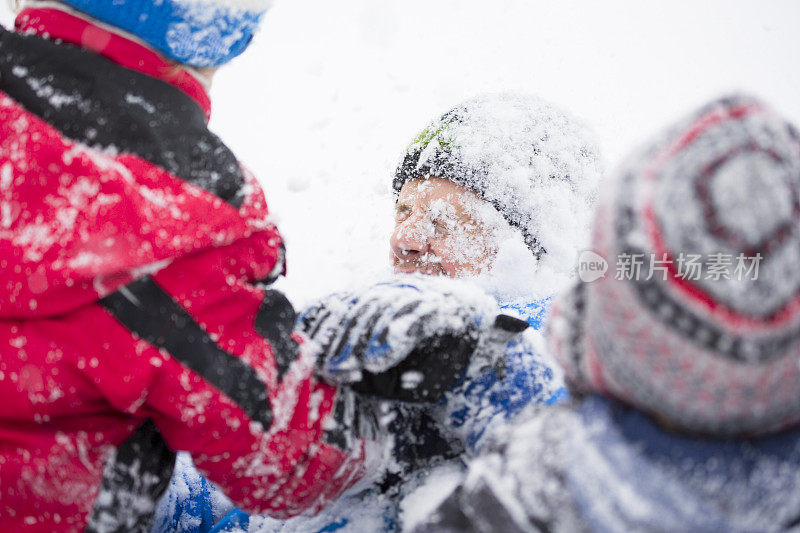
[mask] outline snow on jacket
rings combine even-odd
[[[257,531],[261,533],[295,533],[332,532],[341,533],[371,531],[394,531],[395,509],[392,501],[376,488],[356,489],[333,501],[315,516],[299,516],[284,521],[264,516],[250,515],[239,509],[235,509],[230,502],[192,467],[190,458],[180,453],[169,491],[159,503],[154,526],[152,532],[157,533],[218,533],[232,531]]]
[[[756,439],[697,438],[669,432],[641,412],[601,396],[591,396],[582,401],[538,411],[508,432],[503,444],[472,464],[465,482],[442,503],[426,524],[414,531],[457,531],[652,532],[692,531],[705,532],[761,532],[795,530],[800,526],[800,429]]]
[[[234,510],[218,523],[220,507],[216,490],[185,463],[176,471],[167,494],[160,504],[154,532],[204,533],[210,531],[224,531],[233,526],[246,530],[250,524],[263,532],[318,531],[393,531],[399,524],[397,502],[423,480],[409,481],[413,471],[439,463],[443,459],[457,459],[465,450],[474,451],[494,431],[500,430],[507,421],[527,406],[554,403],[566,396],[562,380],[536,340],[551,302],[550,298],[525,304],[501,306],[505,312],[525,318],[532,330],[508,347],[503,379],[492,369],[462,385],[448,395],[448,403],[435,418],[415,408],[396,407],[398,419],[391,425],[396,435],[395,457],[406,464],[394,488],[385,495],[375,488],[347,495],[315,517],[298,517],[283,521],[260,517],[251,517],[239,510]]]
[[[149,530],[147,518],[170,477],[177,449],[190,452],[197,467],[240,507],[283,517],[324,506],[368,471],[372,442],[356,438],[348,451],[329,443],[326,434],[340,392],[312,377],[313,354],[301,348],[301,339],[291,333],[295,313],[284,296],[263,286],[283,272],[282,240],[269,218],[264,196],[255,180],[243,171],[230,151],[207,128],[208,98],[198,81],[140,45],[59,10],[25,10],[16,21],[20,34],[0,30],[0,445],[0,523],[2,531],[121,530]]]

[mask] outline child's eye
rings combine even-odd
[[[446,220],[442,219],[436,219],[432,221],[433,223],[435,235],[438,237],[443,237],[449,235],[451,230],[451,225]]]
[[[395,212],[395,221],[397,222],[401,222],[407,219],[410,215],[410,210],[406,209],[400,209]]]

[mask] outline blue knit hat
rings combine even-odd
[[[219,66],[229,61],[243,52],[250,43],[263,15],[269,6],[271,0],[60,0],[65,3],[99,20],[135,35],[169,58],[181,63],[197,67]]]

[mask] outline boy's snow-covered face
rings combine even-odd
[[[391,259],[395,273],[417,273],[458,277],[482,274],[490,267],[497,251],[497,234],[504,221],[492,206],[472,191],[449,180],[437,177],[407,181],[400,191],[395,211],[395,227],[390,240]]]

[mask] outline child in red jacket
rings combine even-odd
[[[322,302],[319,319],[339,323],[337,339],[305,339],[292,331],[296,315],[284,296],[266,287],[284,272],[283,242],[269,217],[263,193],[222,142],[208,130],[209,101],[201,70],[224,63],[245,48],[263,13],[252,0],[228,8],[212,1],[70,0],[64,3],[27,3],[18,15],[15,33],[0,30],[0,490],[0,522],[4,531],[148,530],[154,502],[167,485],[177,450],[190,452],[197,467],[241,508],[282,517],[321,507],[376,468],[383,458],[366,395],[390,397],[408,395],[399,375],[437,364],[414,356],[414,351],[444,332],[452,341],[451,360],[442,360],[435,378],[412,385],[423,399],[432,399],[461,376],[486,324],[491,308],[460,291],[410,284],[388,291],[352,295],[346,303]],[[365,363],[344,377],[324,372],[343,354]],[[369,366],[370,349],[384,359],[380,366]],[[432,299],[449,304],[432,308],[421,303]]]

